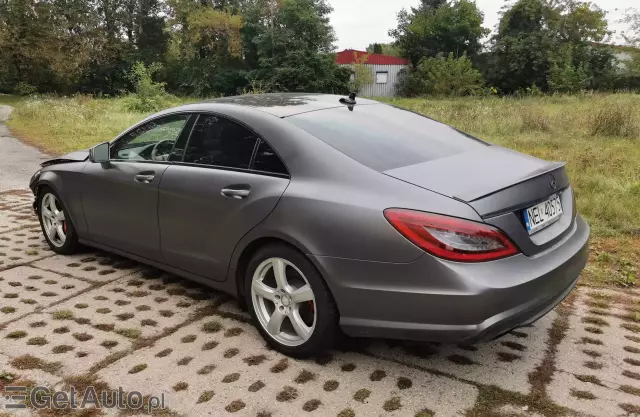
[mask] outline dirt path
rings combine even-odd
[[[30,146],[24,144],[17,139],[11,136],[10,132],[3,122],[8,119],[12,110],[11,106],[0,105],[0,191],[12,189],[28,187],[28,182],[31,176],[39,167],[39,163],[51,157]]]

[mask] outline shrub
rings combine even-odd
[[[23,96],[35,94],[37,91],[37,87],[33,85],[32,85],[22,81],[18,82],[14,88],[14,92],[15,94]]]
[[[630,137],[637,137],[640,131],[633,109],[631,108],[619,105],[608,105],[600,108],[591,120],[591,135]]]
[[[157,111],[165,107],[165,102],[168,96],[165,90],[165,83],[161,82],[154,82],[152,76],[163,68],[160,63],[154,63],[147,67],[141,62],[136,62],[128,75],[129,78],[134,85],[135,94],[130,95],[128,102],[128,108],[133,111],[140,112],[150,112]]]
[[[420,95],[451,96],[459,96],[480,95],[484,93],[483,85],[484,81],[481,73],[473,67],[468,57],[464,55],[456,59],[451,52],[447,57],[440,54],[434,58],[423,58],[414,71],[409,71],[401,75],[398,87],[398,93],[411,96]]]

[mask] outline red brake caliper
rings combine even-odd
[[[314,305],[313,301],[309,301],[309,305],[310,307],[311,313],[314,313]]]
[[[67,232],[66,227],[66,220],[63,220],[62,226],[63,230],[63,231],[65,234],[65,236]]]

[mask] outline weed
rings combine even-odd
[[[121,328],[116,330],[116,333],[131,339],[135,339],[139,337],[141,333],[142,332],[138,329],[130,328]]]
[[[178,367],[179,366],[185,366],[189,364],[193,359],[193,357],[185,357],[181,359],[177,362]]]
[[[215,341],[208,341],[210,342],[206,342],[202,347],[202,351],[206,351],[211,350],[218,346],[219,343]]]
[[[167,348],[157,353],[155,356],[161,358],[165,357],[172,353],[173,349],[169,348]]]
[[[346,363],[348,364],[344,364],[341,366],[341,370],[344,372],[351,372],[356,369],[356,365],[352,363]]]
[[[303,369],[300,373],[294,380],[294,382],[301,384],[311,381],[316,379],[316,374],[313,373],[305,369]]]
[[[223,328],[222,324],[220,324],[220,322],[214,320],[204,323],[201,328],[203,332],[210,333],[215,333],[221,331]]]
[[[228,359],[233,357],[237,355],[239,353],[239,349],[235,348],[229,348],[224,352],[223,357]]]
[[[99,330],[104,331],[113,331],[115,327],[115,325],[114,324],[98,323],[100,324],[95,324],[93,327]]]
[[[380,381],[384,378],[386,377],[386,372],[382,370],[374,370],[370,375],[370,380],[375,382],[376,381]]]
[[[187,389],[189,385],[188,383],[184,382],[179,382],[172,387],[175,392],[183,391]]]
[[[216,368],[215,365],[213,365],[209,364],[211,365],[206,365],[197,371],[197,374],[202,375],[206,375],[210,373]]]
[[[329,392],[334,391],[338,388],[339,384],[339,382],[335,380],[327,380],[323,385],[323,390]]]
[[[573,396],[580,399],[593,400],[597,398],[594,394],[588,391],[577,390],[572,388],[570,392],[572,396]]]
[[[245,408],[245,406],[246,406],[244,402],[240,400],[235,400],[225,407],[225,410],[229,412],[230,413],[234,413],[241,410]]]
[[[277,394],[276,399],[279,402],[289,402],[294,400],[298,397],[298,393],[296,389],[290,386],[286,386]]]
[[[48,341],[43,337],[33,337],[35,338],[30,338],[26,343],[27,345],[42,346],[48,343]]]
[[[273,373],[280,373],[286,370],[289,366],[287,358],[283,358],[277,363],[271,367],[270,371]]]
[[[388,412],[395,411],[401,408],[402,406],[400,399],[400,397],[392,397],[392,398],[386,401],[383,405],[383,409]]]
[[[260,380],[258,380],[250,385],[248,389],[249,392],[256,392],[263,388],[266,385]]]
[[[197,401],[196,404],[199,404],[204,403],[209,401],[213,398],[214,394],[214,391],[209,391],[211,390],[202,392]]]
[[[581,382],[591,383],[593,384],[602,386],[603,385],[599,378],[593,375],[581,375],[577,374],[573,376]]]
[[[139,364],[137,365],[136,365],[127,372],[130,374],[135,374],[140,372],[146,369],[149,366],[146,364]]]
[[[359,402],[364,403],[371,393],[371,391],[365,388],[364,388],[357,390],[353,397],[354,399],[355,400]]]

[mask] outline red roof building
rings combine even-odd
[[[362,64],[369,69],[371,73],[372,82],[358,86],[358,95],[367,97],[388,96],[394,96],[396,92],[396,87],[400,73],[410,64],[408,59],[393,56],[371,53],[349,49],[337,53],[336,61],[339,65],[346,66],[352,66],[357,63]],[[353,82],[355,78],[355,70],[351,76]]]
[[[410,60],[394,56],[371,53],[364,51],[360,51],[349,49],[337,53],[337,63],[342,65],[349,64],[353,64],[364,56],[366,56],[366,61],[362,63],[372,65],[408,65]]]

